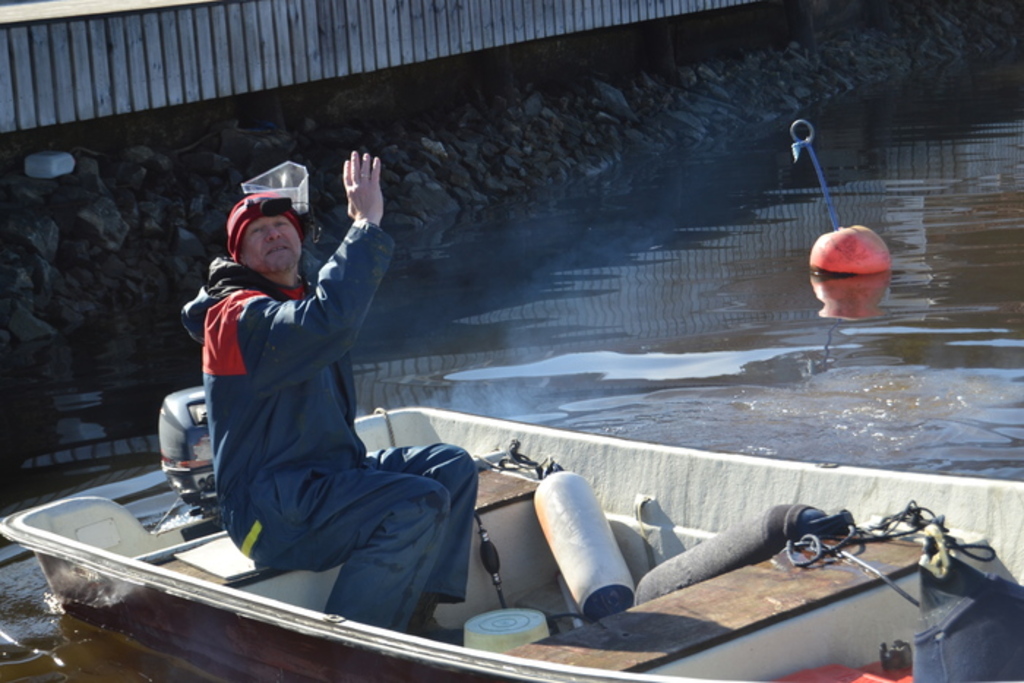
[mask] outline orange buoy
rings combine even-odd
[[[860,275],[884,272],[891,268],[891,257],[884,241],[870,229],[864,226],[857,225],[850,227],[843,227],[819,237],[812,248],[810,256],[810,266],[813,270],[827,273]]]
[[[844,319],[849,320],[876,317],[884,314],[878,305],[888,288],[891,272],[887,270],[879,273],[847,276],[823,276],[819,274],[812,274],[811,281],[815,296],[825,305],[819,312],[819,317]]]

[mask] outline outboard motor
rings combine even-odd
[[[215,519],[219,516],[215,486],[212,451],[208,427],[205,394],[202,386],[175,392],[166,396],[160,411],[158,432],[161,454],[161,467],[173,490],[178,493],[185,503],[194,507],[193,514]]]

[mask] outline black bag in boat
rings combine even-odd
[[[916,634],[913,679],[924,683],[944,683],[972,681],[1023,681],[1024,674],[1024,587],[990,573],[983,573],[951,556],[950,565],[944,577],[940,578],[924,567],[920,570],[922,631]]]

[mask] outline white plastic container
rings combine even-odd
[[[42,151],[26,156],[24,163],[24,172],[28,177],[47,179],[54,178],[71,173],[75,167],[75,159],[70,153],[58,151]]]
[[[291,199],[294,210],[299,214],[305,214],[309,210],[308,187],[308,172],[305,166],[287,161],[262,174],[243,182],[242,187],[243,192],[247,194],[266,192],[273,192]]]
[[[530,609],[501,609],[474,616],[464,624],[464,647],[493,652],[504,652],[549,636],[546,618],[542,612]]]

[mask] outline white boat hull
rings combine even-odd
[[[3,521],[0,532],[36,553],[52,589],[67,612],[92,623],[125,633],[147,646],[187,658],[201,668],[227,678],[256,680],[363,681],[628,681],[771,680],[797,670],[836,662],[856,667],[877,658],[879,644],[912,639],[918,616],[913,606],[881,583],[851,595],[763,620],[739,633],[725,633],[716,643],[627,670],[607,669],[571,661],[569,653],[543,660],[464,648],[355,623],[319,610],[334,573],[294,572],[246,579],[230,585],[180,571],[155,561],[190,547],[181,530],[151,535],[122,507],[105,499],[81,498],[62,501],[12,515]],[[911,500],[946,517],[947,524],[969,541],[986,541],[999,551],[999,560],[983,569],[1013,578],[1024,568],[1024,483],[780,461],[641,443],[438,410],[412,408],[360,419],[359,431],[370,450],[403,444],[454,443],[493,461],[516,439],[521,453],[538,462],[550,459],[588,480],[608,518],[630,570],[637,579],[655,564],[781,503],[803,503],[831,512],[846,508],[861,523],[902,510]],[[484,512],[483,521],[500,554],[503,588],[509,604],[531,607],[531,601],[550,601],[559,571],[528,499]],[[473,558],[467,603],[441,607],[436,616],[443,626],[458,628],[471,616],[499,608],[492,578]],[[916,591],[916,576],[905,572],[897,579],[908,592]],[[770,605],[771,594],[757,598]]]

